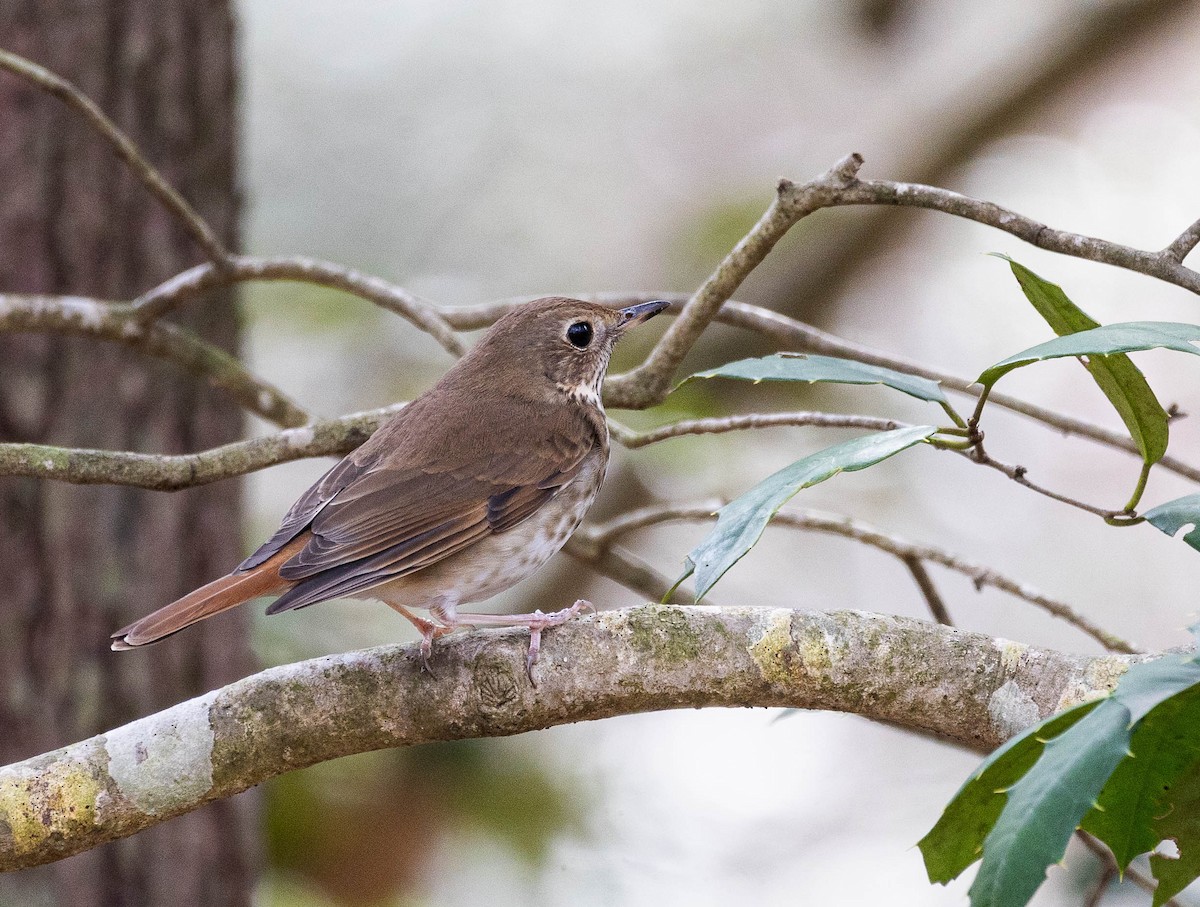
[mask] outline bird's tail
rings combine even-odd
[[[278,556],[250,571],[227,575],[205,585],[114,633],[111,648],[115,651],[123,651],[156,642],[199,621],[237,606],[256,597],[278,594],[290,587],[293,583],[278,576]]]

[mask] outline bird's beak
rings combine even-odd
[[[629,306],[618,310],[621,317],[618,326],[623,330],[646,321],[669,307],[671,302],[664,300],[654,300]]]

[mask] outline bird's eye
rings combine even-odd
[[[593,328],[587,321],[580,321],[572,324],[567,329],[566,336],[569,342],[578,349],[585,349],[590,343],[593,337]]]

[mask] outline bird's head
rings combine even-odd
[[[511,375],[513,380],[531,382],[530,390],[540,393],[565,394],[582,402],[599,403],[600,388],[615,344],[626,330],[647,320],[667,308],[669,302],[656,300],[616,309],[594,303],[563,297],[547,297],[515,308],[499,319],[470,353],[472,359],[488,362],[492,370]]]

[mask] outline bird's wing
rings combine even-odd
[[[440,429],[413,443],[404,443],[404,421],[387,426],[392,445],[385,436],[351,465],[338,464],[291,509],[279,531],[247,563],[270,554],[306,529],[311,533],[305,546],[279,568],[279,576],[296,584],[269,608],[271,614],[359,591],[422,568],[448,557],[489,534],[506,531],[530,516],[573,479],[599,440],[589,418],[555,421],[537,438],[518,424],[498,434],[494,432],[480,455],[472,456],[462,442],[447,447],[455,433]]]

